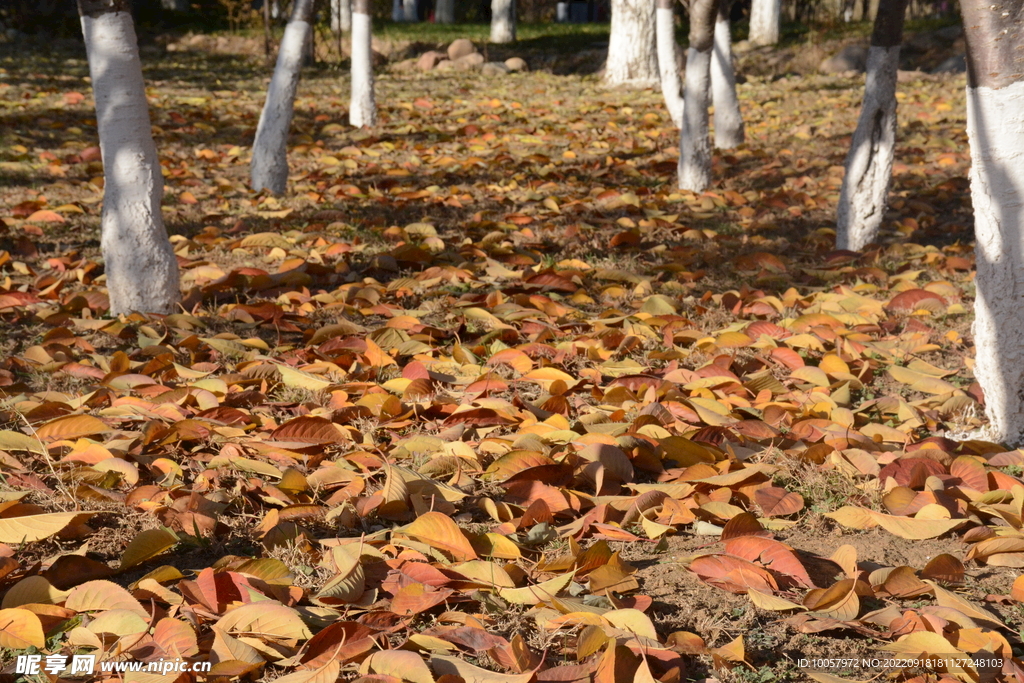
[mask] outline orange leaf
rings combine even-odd
[[[38,210],[27,217],[26,222],[51,223],[65,223],[66,219],[59,214],[51,210]]]
[[[41,649],[47,645],[41,622],[38,616],[32,612],[22,608],[0,609],[0,647],[9,650],[21,650],[30,647]]]
[[[698,557],[691,562],[688,568],[709,584],[734,593],[744,594],[752,589],[762,593],[773,594],[779,589],[777,583],[767,570],[747,560],[730,555],[715,554]]]
[[[804,506],[804,500],[800,494],[793,492],[789,492],[780,487],[768,487],[757,490],[754,494],[755,502],[760,506],[764,515],[769,517],[790,515],[800,511]]]
[[[59,440],[76,439],[81,437],[97,435],[111,430],[101,419],[88,415],[70,415],[55,419],[38,428],[36,432],[36,437],[43,441],[52,440]]]
[[[432,511],[422,515],[403,529],[404,533],[431,546],[450,554],[455,561],[464,561],[478,558],[469,540],[452,519],[440,512]]]

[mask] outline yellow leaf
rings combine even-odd
[[[993,614],[975,606],[965,599],[943,588],[932,580],[924,579],[924,582],[931,586],[939,605],[957,610],[973,620],[983,623],[998,629],[1006,628]]]
[[[474,560],[458,564],[452,565],[450,569],[475,582],[490,586],[509,588],[515,588],[515,585],[508,573],[499,565],[495,563],[481,560]]]
[[[527,683],[533,679],[533,671],[521,674],[505,674],[487,670],[468,663],[461,659],[442,655],[433,655],[430,660],[430,666],[438,677],[447,675],[460,678],[467,683]]]
[[[358,546],[336,546],[331,550],[334,563],[338,569],[338,573],[311,600],[317,605],[332,605],[342,603],[352,603],[358,601],[365,591],[365,571],[358,555]]]
[[[310,638],[312,635],[308,627],[304,624],[297,611],[276,601],[264,600],[259,602],[244,604],[229,611],[215,624],[226,632],[249,633],[259,636],[269,636],[278,638],[302,640]]]
[[[300,388],[312,391],[320,391],[332,386],[332,382],[315,375],[282,364],[277,366],[282,382],[285,386],[296,388]]]
[[[50,513],[4,518],[0,519],[0,543],[17,544],[32,542],[46,538],[59,532],[76,520],[83,521],[96,513],[69,512],[65,513]]]
[[[140,602],[125,589],[110,581],[102,580],[93,580],[77,586],[71,590],[65,602],[65,608],[79,612],[102,611],[111,610],[128,610],[147,618],[151,615]]]
[[[674,531],[674,527],[656,522],[648,518],[646,513],[642,513],[640,521],[646,535],[651,539],[656,539],[669,532]]]
[[[825,371],[818,367],[809,366],[805,366],[791,372],[791,377],[804,381],[819,387],[828,387],[831,383]]]
[[[966,523],[967,519],[921,519],[902,517],[877,513],[873,513],[873,518],[877,524],[893,534],[909,540],[920,540],[938,537]]]
[[[753,604],[758,608],[770,611],[805,610],[806,608],[801,605],[776,596],[766,594],[749,588],[747,594]]]
[[[37,615],[27,610],[18,608],[11,609],[0,609],[0,647],[9,650],[21,650],[31,647],[42,649],[47,645],[41,622]]]
[[[498,594],[505,601],[513,604],[534,605],[544,601],[549,600],[567,587],[574,576],[574,572],[559,576],[537,584],[521,588],[499,589]]]
[[[489,532],[477,536],[472,539],[471,544],[474,550],[481,556],[503,559],[517,559],[521,557],[521,552],[519,548],[512,540],[505,536],[498,534]]]
[[[834,375],[838,373],[843,374],[850,374],[849,366],[838,356],[834,354],[829,354],[823,357],[818,367],[824,372],[829,375]]]
[[[36,575],[27,577],[18,582],[8,589],[0,606],[5,609],[32,604],[57,604],[65,600],[70,592],[58,590],[44,577]]]
[[[0,430],[0,450],[11,451],[23,451],[39,453],[45,455],[46,451],[44,447],[38,439],[18,432],[7,430]]]
[[[469,540],[453,520],[440,512],[433,511],[422,515],[410,524],[402,529],[404,533],[433,547],[437,548],[450,554],[455,561],[464,561],[478,558]]]
[[[655,627],[648,616],[636,609],[616,609],[602,614],[603,618],[619,629],[630,632],[638,636],[655,640],[659,638]]]
[[[165,552],[178,543],[178,538],[173,532],[162,529],[149,529],[141,532],[128,544],[122,555],[119,571],[123,571],[147,561]]]
[[[855,506],[845,506],[831,513],[826,513],[824,516],[832,519],[844,527],[861,530],[869,529],[878,525],[871,511],[866,509]]]
[[[87,624],[87,629],[98,635],[105,633],[113,634],[117,636],[138,635],[146,632],[149,628],[148,619],[131,610],[117,609],[102,612]]]
[[[359,668],[359,674],[375,674],[393,677],[409,683],[434,683],[434,679],[428,667],[420,655],[414,652],[402,650],[385,650],[375,652],[362,662]]]

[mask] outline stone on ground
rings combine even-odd
[[[519,57],[513,57],[505,60],[504,65],[508,71],[516,72],[521,71],[529,71],[529,67],[525,60]]]
[[[456,69],[463,70],[472,70],[481,67],[484,63],[485,59],[481,54],[474,52],[460,57],[452,61]]]
[[[432,50],[422,54],[416,62],[416,68],[421,71],[429,71],[435,68],[437,64],[445,58],[445,54]]]
[[[448,46],[447,51],[448,59],[454,62],[460,58],[468,55],[476,53],[476,48],[470,39],[461,38],[454,41]]]
[[[503,62],[488,62],[482,65],[481,71],[484,76],[493,77],[502,76],[507,74],[511,71]]]

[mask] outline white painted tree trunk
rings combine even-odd
[[[444,24],[455,24],[455,0],[437,0],[435,7],[435,23]]]
[[[972,161],[970,175],[975,224],[977,266],[974,335],[976,354],[975,376],[984,390],[986,411],[990,424],[983,438],[1012,445],[1024,442],[1024,275],[1024,82],[1019,81],[1001,88],[967,86],[967,121]]]
[[[351,31],[352,19],[352,9],[351,0],[331,0],[331,28],[334,33],[347,33]]]
[[[709,136],[710,72],[713,50],[700,51],[690,47],[687,52],[687,60],[684,87],[684,107],[678,170],[678,184],[680,189],[703,192],[711,182],[711,148]]]
[[[612,0],[612,10],[608,57],[605,68],[604,81],[607,86],[626,86],[640,88],[653,87],[659,84],[660,78],[656,45],[656,21],[655,4],[650,0]]]
[[[402,0],[392,0],[392,21],[396,22],[401,22],[404,18],[404,13],[403,4]]]
[[[276,20],[276,19],[280,19],[282,15],[279,0],[270,0],[271,17]]]
[[[416,0],[403,0],[403,21],[413,23],[418,22],[417,7]]]
[[[869,50],[865,94],[859,119],[846,162],[846,172],[842,184],[837,212],[837,249],[858,251],[877,238],[886,209],[892,171],[897,127],[896,102],[897,73],[900,48],[872,46]]]
[[[189,9],[189,4],[188,0],[161,0],[161,5],[163,9],[178,12],[187,12]]]
[[[683,111],[683,101],[678,67],[676,59],[676,46],[674,22],[674,14],[671,8],[657,7],[656,12],[656,33],[657,51],[661,86],[667,110],[678,129],[682,127]]]
[[[491,7],[492,15],[491,19],[490,38],[490,43],[510,43],[516,40],[515,0],[491,0]]]
[[[715,145],[722,149],[731,149],[743,143],[745,138],[745,130],[736,90],[736,84],[731,47],[731,31],[728,16],[725,12],[720,12],[715,23],[713,54],[711,68],[711,81],[714,110]]]
[[[780,30],[781,0],[753,0],[751,8],[749,38],[750,42],[755,45],[774,45],[779,42]]]
[[[178,267],[162,218],[163,177],[151,131],[151,124],[132,16],[127,12],[108,12],[94,16],[83,15],[81,19],[94,95],[105,182],[101,224],[101,248],[103,253],[111,314],[125,314],[133,311],[171,313],[180,298]]]
[[[255,136],[251,166],[251,182],[254,190],[266,189],[276,194],[282,194],[286,191],[288,171],[287,141],[294,110],[294,101],[300,77],[301,68],[311,28],[308,20],[309,12],[303,13],[297,7],[286,28],[280,47],[277,61]],[[312,0],[293,0],[297,3],[309,4]]]
[[[353,12],[352,19],[351,95],[350,101],[349,122],[355,127],[373,126],[376,121],[372,51],[372,31],[370,15],[360,12]]]

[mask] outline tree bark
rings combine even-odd
[[[515,0],[491,0],[491,8],[492,14],[491,18],[490,43],[510,43],[516,41],[516,11]]]
[[[351,93],[349,117],[350,124],[357,127],[372,126],[376,123],[376,117],[372,49],[372,25],[370,0],[355,0],[352,19]]]
[[[413,23],[418,22],[417,9],[417,4],[416,0],[404,0],[402,7],[403,7],[403,21]]]
[[[703,192],[711,182],[711,146],[709,136],[710,75],[714,38],[714,25],[719,0],[690,0],[690,28],[684,89],[684,106],[678,169],[678,184],[680,189]]]
[[[435,23],[444,24],[455,24],[455,4],[454,0],[437,0],[435,12]]]
[[[780,30],[781,0],[753,0],[751,6],[749,39],[752,44],[761,46],[774,45],[779,42]]]
[[[726,0],[721,0],[715,23],[713,54],[711,68],[712,99],[714,106],[715,146],[722,149],[731,149],[743,143],[745,139],[745,130],[736,90],[736,82],[731,47],[731,31],[729,13],[731,3]]]
[[[313,0],[294,0],[293,11],[280,46],[277,61],[255,136],[251,166],[251,182],[255,190],[266,189],[276,194],[282,194],[286,191],[288,170],[287,151],[287,140],[294,109],[294,100],[298,85],[305,48],[311,29],[310,22]]]
[[[989,426],[982,437],[1014,446],[1024,441],[1024,254],[1024,0],[961,0],[967,46],[968,81],[967,86],[967,123],[972,161],[970,176],[975,222],[977,270],[974,333],[976,363],[974,372],[984,392]]]
[[[674,19],[673,0],[657,0],[656,17],[656,32],[657,52],[660,75],[660,82],[666,106],[671,118],[677,127],[681,129],[683,114],[683,100],[681,92],[681,84],[676,57],[676,48]]]
[[[151,124],[130,4],[127,0],[79,0],[78,5],[94,94],[97,124],[104,174],[104,197],[101,221],[101,246],[112,315],[139,312],[171,313],[180,298],[179,277],[177,262],[162,219],[163,177],[151,130]]]
[[[352,21],[352,5],[351,0],[331,0],[331,28],[334,33],[347,33],[351,31]]]
[[[605,68],[604,81],[607,86],[625,86],[643,88],[656,86],[660,80],[655,34],[656,15],[655,4],[649,0],[612,0],[611,24],[608,57]]]
[[[868,58],[865,94],[857,126],[846,161],[846,171],[841,188],[837,214],[837,249],[858,251],[876,239],[886,210],[892,171],[897,126],[896,109],[896,88],[902,30],[907,0],[893,0],[882,4],[876,17]]]

